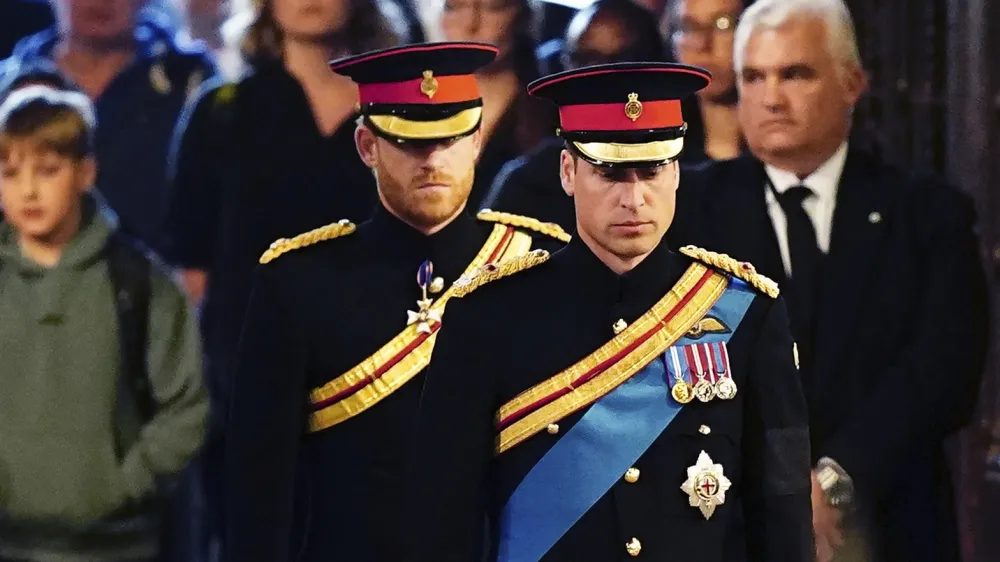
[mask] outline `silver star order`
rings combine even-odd
[[[731,486],[731,482],[723,473],[723,465],[714,463],[705,451],[701,451],[696,464],[687,469],[688,479],[682,484],[681,489],[688,494],[690,506],[699,508],[706,520],[711,517],[717,506],[725,503],[725,493]]]
[[[417,332],[430,334],[432,330],[432,324],[440,323],[442,318],[441,310],[434,310],[430,309],[432,299],[423,299],[418,301],[419,312],[407,311],[408,320],[407,325],[417,324]]]

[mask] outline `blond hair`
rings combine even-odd
[[[8,158],[13,143],[29,142],[41,150],[54,152],[65,157],[81,160],[92,155],[94,148],[93,137],[96,120],[93,107],[88,98],[82,93],[59,90],[43,85],[33,85],[19,88],[11,93],[0,106],[0,159],[4,160]]]

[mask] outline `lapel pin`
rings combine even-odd
[[[868,216],[868,220],[870,224],[879,224],[882,220],[882,214],[876,211],[872,211]]]

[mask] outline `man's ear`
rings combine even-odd
[[[375,169],[378,163],[377,144],[378,138],[366,125],[359,125],[355,132],[355,141],[357,150],[360,157],[364,164],[371,169]]]
[[[560,155],[560,177],[562,186],[567,195],[572,197],[575,193],[575,178],[577,170],[577,159],[569,150],[563,149]]]
[[[477,157],[481,154],[483,143],[483,134],[482,128],[478,128],[472,135],[475,146]]]
[[[89,156],[81,160],[77,172],[77,192],[82,193],[89,191],[94,185],[96,181],[97,167],[96,158]]]
[[[869,87],[869,83],[868,76],[862,68],[854,66],[849,66],[843,70],[844,90],[845,102],[852,107],[856,105],[864,93],[866,93]]]

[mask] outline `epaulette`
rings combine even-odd
[[[757,272],[753,265],[748,262],[741,262],[727,255],[714,252],[694,246],[684,246],[679,251],[683,254],[716,268],[736,276],[745,281],[772,298],[777,298],[779,294],[779,287],[775,281]]]
[[[568,243],[571,239],[571,235],[563,230],[558,224],[540,221],[530,217],[507,213],[494,211],[487,209],[483,209],[477,214],[477,218],[489,222],[494,222],[535,231],[556,239],[564,243]]]
[[[548,260],[550,256],[549,252],[539,249],[535,249],[523,255],[496,263],[488,263],[478,268],[469,274],[461,277],[453,283],[454,297],[460,298],[469,294],[486,284],[536,266]]]
[[[309,246],[324,241],[330,240],[352,234],[356,229],[356,225],[345,219],[338,222],[329,224],[296,236],[290,239],[278,239],[267,249],[258,261],[262,264],[267,264],[282,255],[291,251]]]

